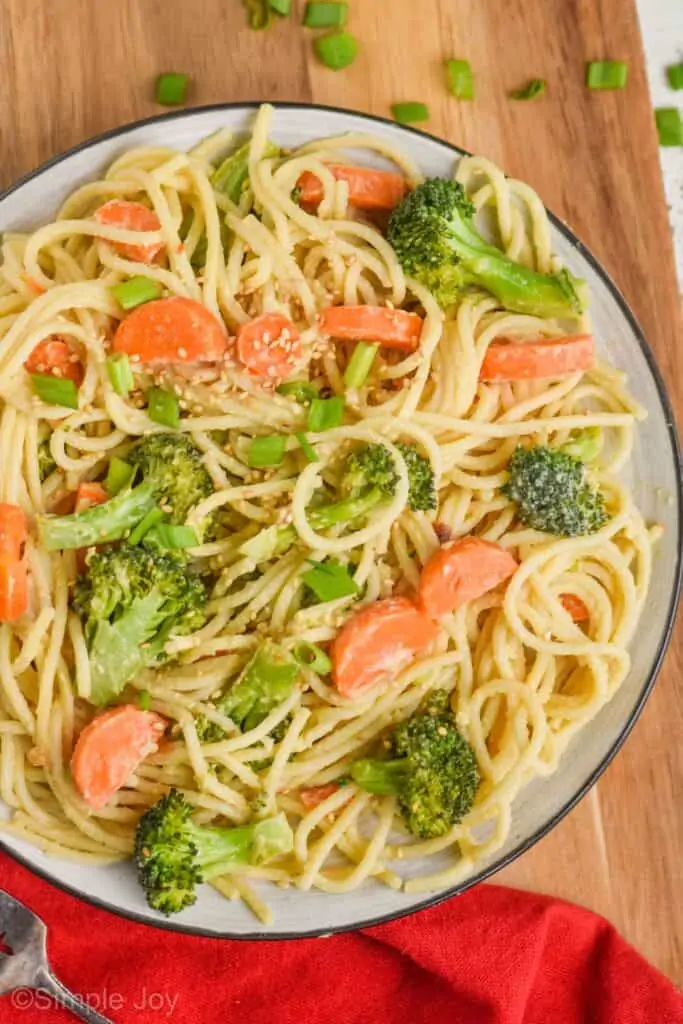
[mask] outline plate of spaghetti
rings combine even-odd
[[[227,105],[153,119],[105,135],[47,164],[0,198],[0,846],[42,876],[86,899],[150,924],[209,935],[284,937],[325,934],[399,916],[464,890],[531,846],[585,794],[626,737],[653,684],[670,632],[678,596],[680,464],[675,429],[663,385],[638,325],[604,270],[531,189],[484,159],[386,121],[327,108]]]

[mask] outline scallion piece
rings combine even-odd
[[[522,88],[510,92],[510,98],[516,100],[532,100],[545,94],[546,88],[546,81],[542,79],[537,78],[529,81],[527,85]]]
[[[315,450],[306,436],[303,432],[297,432],[296,437],[302,450],[306,458],[309,462],[315,462],[319,461],[318,457]]]
[[[667,75],[670,87],[674,90],[679,90],[683,89],[683,61],[675,65],[672,65],[667,68]]]
[[[394,119],[399,123],[404,124],[408,124],[427,121],[430,117],[428,108],[423,102],[401,102],[393,104],[391,108]]]
[[[270,435],[261,437],[257,437],[252,440],[248,455],[248,464],[253,468],[266,468],[279,465],[282,461],[285,455],[287,439],[284,435]]]
[[[150,542],[163,549],[170,550],[180,550],[197,546],[198,540],[195,531],[190,527],[183,525],[176,525],[160,521],[149,530],[145,538],[146,543]]]
[[[349,573],[345,566],[333,559],[329,559],[322,563],[313,563],[313,567],[302,575],[302,580],[321,602],[327,602],[349,596],[355,596],[359,591],[358,585]]]
[[[446,61],[446,68],[449,90],[455,98],[463,100],[472,100],[474,97],[474,78],[472,68],[470,62],[466,60],[456,59],[450,59]]]
[[[344,396],[335,396],[328,399],[315,398],[311,404],[308,416],[307,429],[312,432],[319,433],[336,427],[342,424],[344,409]]]
[[[589,89],[596,90],[622,89],[626,86],[628,74],[628,64],[623,61],[606,60],[590,62],[587,66],[587,85]]]
[[[156,100],[159,105],[170,106],[182,105],[185,101],[189,79],[187,75],[183,73],[178,73],[170,72],[159,75],[156,82]]]
[[[120,396],[124,397],[134,388],[134,379],[128,355],[125,353],[117,353],[108,357],[106,361],[107,370],[110,382],[115,392]]]
[[[344,2],[316,2],[310,1],[306,6],[303,21],[305,27],[316,29],[327,28],[342,28],[346,25],[348,14],[348,4]]]
[[[161,296],[163,290],[161,284],[149,278],[142,276],[135,276],[127,281],[111,287],[110,291],[119,304],[126,310],[130,310],[138,306]]]
[[[291,11],[291,0],[269,0],[269,5],[271,9],[281,16],[288,16]]]
[[[341,70],[353,63],[358,53],[358,43],[354,36],[344,30],[327,34],[316,39],[314,43],[315,52],[321,62],[327,67],[333,70]]]
[[[151,707],[151,696],[149,690],[145,689],[139,691],[138,698],[138,704],[141,710],[146,711],[150,711]]]
[[[293,397],[299,404],[306,405],[310,404],[319,394],[319,389],[313,384],[308,381],[293,380],[282,383],[276,389],[279,394],[288,397]]]
[[[73,409],[78,409],[78,390],[74,381],[68,378],[61,378],[48,374],[33,373],[31,377],[33,389],[37,396],[45,403],[51,405],[56,405]]]
[[[655,110],[655,117],[660,146],[665,147],[674,147],[683,146],[683,122],[678,108],[659,108]]]
[[[128,539],[128,543],[134,546],[140,543],[149,531],[164,519],[165,515],[159,507],[153,507],[132,530]]]
[[[150,419],[157,423],[174,429],[180,426],[180,408],[178,399],[174,394],[160,387],[151,387],[147,394],[147,412]]]
[[[135,473],[135,468],[125,461],[114,456],[109,463],[105,485],[106,489],[110,496],[114,496],[128,486],[131,482]]]
[[[365,383],[380,345],[366,342],[359,342],[356,346],[344,374],[344,382],[347,388],[359,388]]]
[[[305,641],[300,641],[293,650],[293,654],[295,659],[302,667],[310,669],[320,675],[327,675],[331,671],[332,663],[330,659],[324,651],[319,646]]]

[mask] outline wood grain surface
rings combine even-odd
[[[301,0],[296,15],[263,34],[248,31],[239,0],[0,0],[0,62],[4,96],[0,109],[0,187],[53,155],[105,129],[160,112],[153,100],[153,77],[164,70],[184,70],[192,76],[191,105],[244,100],[310,101],[387,115],[393,100],[426,100],[432,113],[427,131],[490,157],[538,189],[548,206],[564,218],[604,263],[632,304],[653,346],[680,414],[683,409],[683,369],[680,344],[680,309],[634,0],[397,0],[351,0],[351,28],[362,42],[362,52],[353,69],[336,74],[315,63],[309,32],[300,27]],[[683,745],[680,734],[683,717],[683,636],[679,629],[653,695],[628,743],[588,798],[543,841],[499,876],[500,881],[559,895],[593,908],[608,917],[645,956],[677,982],[683,983]],[[629,61],[629,88],[623,93],[591,93],[583,87],[585,61],[609,57]],[[450,56],[469,57],[477,73],[477,102],[457,103],[445,91],[441,61]],[[536,103],[512,103],[505,94],[536,75],[550,82],[549,97]]]

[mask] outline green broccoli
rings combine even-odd
[[[255,653],[235,682],[217,702],[217,710],[230,719],[243,733],[257,727],[275,708],[291,694],[300,670],[299,666],[281,647],[267,640]],[[200,741],[207,743],[217,742],[224,737],[223,730],[216,724],[202,716],[197,719],[196,726]]]
[[[164,660],[166,643],[171,636],[189,634],[202,626],[205,620],[206,590],[200,579],[189,570],[183,558],[172,555],[123,544],[94,554],[90,559],[86,574],[76,582],[73,606],[83,620],[91,672],[91,702],[101,706],[113,701],[137,673]]]
[[[168,916],[194,905],[197,899],[196,886],[224,873],[233,865],[261,865],[278,856],[290,853],[293,848],[293,833],[284,814],[238,827],[211,828],[196,825],[191,819],[192,807],[181,793],[173,789],[141,817],[136,831],[134,856],[140,882],[150,907]]]
[[[64,516],[38,516],[38,527],[42,545],[47,551],[81,548],[118,540],[125,536],[161,502],[165,518],[172,524],[183,525],[191,509],[214,491],[212,480],[203,462],[201,452],[185,434],[159,434],[147,435],[133,447],[126,457],[141,479],[132,489],[124,489],[109,501],[76,514]],[[208,516],[195,530],[198,542],[214,535],[215,525],[213,516]]]
[[[308,520],[312,528],[318,530],[364,517],[380,504],[393,498],[399,479],[390,451],[382,444],[369,443],[354,449],[346,460],[341,483],[343,498],[338,502],[309,509]],[[434,476],[430,463],[414,446],[398,442],[396,446],[405,459],[409,480],[408,506],[415,511],[428,511],[437,508],[437,498]],[[268,527],[241,545],[240,552],[257,562],[266,560],[285,551],[296,542],[298,536],[294,526]]]
[[[582,305],[573,278],[566,270],[551,276],[522,267],[480,236],[474,222],[475,209],[459,182],[438,178],[428,180],[406,196],[393,212],[388,229],[388,238],[405,272],[429,289],[443,308],[458,302],[463,287],[476,286],[491,292],[505,309],[543,317],[573,317],[581,312]]]
[[[584,461],[570,452],[583,452],[586,458],[593,458],[594,438],[586,432],[586,437],[570,441],[567,446],[557,447],[539,446],[529,447],[517,446],[508,465],[509,479],[501,489],[502,493],[516,503],[518,517],[525,526],[555,535],[580,536],[598,531],[608,519],[603,496],[596,486],[589,479]]]
[[[352,778],[362,789],[375,794],[395,794],[408,829],[412,834],[424,838],[437,837],[445,834],[467,814],[473,805],[480,781],[480,776],[474,751],[455,726],[448,692],[438,690],[433,692],[413,715],[394,729],[388,740],[390,758],[386,760],[363,759],[352,764],[350,772]]]

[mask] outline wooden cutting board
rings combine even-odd
[[[680,307],[634,0],[373,0],[351,0],[351,27],[363,46],[354,68],[335,74],[315,63],[310,32],[299,27],[303,0],[294,0],[299,14],[264,34],[247,31],[240,0],[115,0],[2,0],[0,7],[0,62],[3,96],[0,108],[0,187],[46,159],[106,129],[160,112],[152,100],[154,76],[164,70],[183,70],[193,77],[191,104],[246,100],[312,101],[389,116],[390,102],[406,99],[427,101],[432,112],[427,131],[490,157],[537,188],[549,207],[562,216],[605,264],[633,306],[655,350],[680,414],[683,409],[683,370],[680,347]],[[683,983],[683,694],[682,675],[683,635],[678,631],[656,689],[627,745],[587,799],[544,840],[499,876],[500,881],[559,895],[593,908],[608,917],[645,956],[672,978]],[[629,84],[624,92],[593,94],[584,87],[585,62],[614,57],[629,62]],[[452,56],[470,58],[477,74],[477,102],[460,104],[448,96],[443,83],[442,60]],[[549,97],[533,103],[512,103],[506,93],[536,76],[549,80]]]

